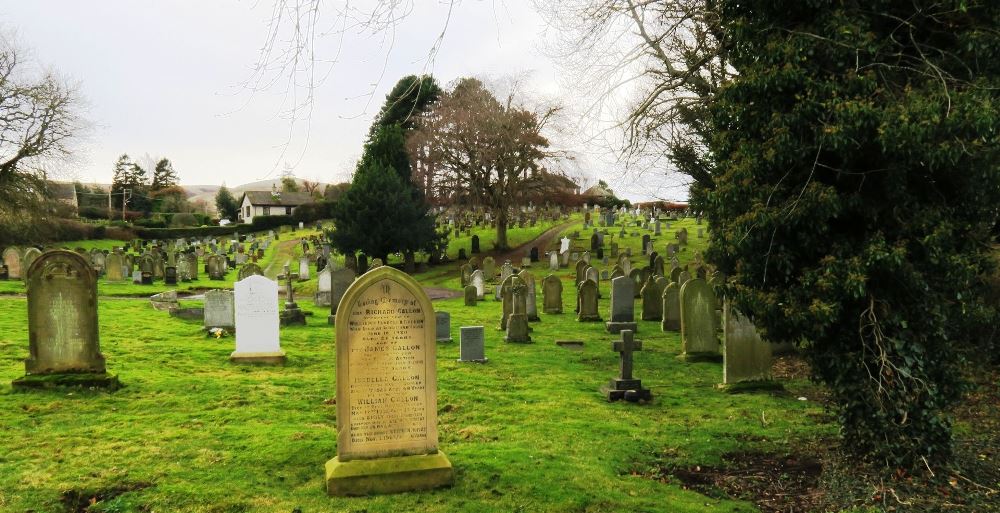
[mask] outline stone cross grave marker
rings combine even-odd
[[[652,396],[650,390],[642,388],[641,380],[633,378],[633,352],[642,350],[642,342],[634,339],[634,333],[630,330],[622,330],[621,335],[621,340],[612,342],[612,350],[620,354],[620,363],[619,376],[611,380],[602,390],[608,401],[615,401],[623,399],[630,402],[646,401],[651,400]]]
[[[300,309],[295,301],[294,294],[293,281],[298,278],[298,274],[290,272],[290,267],[287,262],[283,267],[283,274],[277,276],[277,279],[285,281],[286,299],[284,307],[280,315],[280,323],[282,326],[295,325],[306,325],[304,312]]]
[[[450,484],[453,478],[451,462],[438,448],[435,317],[432,304],[420,285],[408,275],[391,267],[384,266],[366,273],[353,283],[344,294],[336,315],[343,321],[336,324],[336,367],[338,440],[336,457],[326,463],[326,485],[329,495],[364,495],[428,489]]]

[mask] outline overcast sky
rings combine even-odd
[[[240,184],[279,176],[286,166],[292,166],[297,177],[328,182],[347,181],[367,130],[389,89],[404,75],[431,72],[443,85],[463,76],[503,76],[529,74],[527,86],[533,93],[559,98],[561,91],[555,66],[539,51],[544,23],[527,0],[463,1],[454,8],[440,50],[432,63],[427,57],[447,18],[448,5],[437,0],[415,1],[419,6],[391,31],[372,35],[350,30],[342,40],[335,35],[316,38],[316,58],[334,62],[316,68],[323,79],[315,90],[311,114],[300,113],[294,126],[284,114],[291,101],[283,84],[256,93],[247,86],[267,34],[272,0],[99,0],[0,0],[0,23],[39,62],[75,82],[89,106],[84,115],[93,125],[87,138],[79,144],[81,156],[69,169],[67,179],[110,183],[113,164],[122,152],[140,160],[146,154],[171,159],[184,184]],[[583,161],[578,171],[586,185],[602,177],[631,199],[646,199],[643,185],[618,183],[618,175]],[[325,30],[341,19],[333,10],[341,2],[323,2],[332,10],[322,13]]]

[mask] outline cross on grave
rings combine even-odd
[[[621,340],[612,342],[612,350],[620,354],[620,370],[619,377],[613,379],[601,390],[609,401],[614,401],[623,399],[630,402],[647,401],[652,399],[650,390],[642,388],[641,380],[633,378],[633,352],[642,350],[642,341],[634,339],[634,332],[630,330],[621,330]]]
[[[277,276],[277,280],[285,280],[286,296],[285,308],[279,313],[280,323],[282,326],[295,325],[306,325],[305,314],[297,305],[294,300],[293,281],[298,279],[298,273],[290,273],[290,266],[286,263],[283,267],[284,274]]]
[[[286,263],[283,267],[283,274],[276,277],[279,280],[285,280],[286,284],[286,310],[290,304],[292,308],[296,307],[294,300],[293,281],[298,279],[298,273],[290,273],[290,266]]]

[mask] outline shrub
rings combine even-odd
[[[331,219],[333,216],[333,209],[336,202],[328,201],[320,201],[322,202],[308,203],[297,207],[292,216],[293,221],[308,223],[324,219]]]
[[[179,213],[173,215],[170,222],[170,226],[171,228],[198,226],[200,223],[194,214],[186,213]]]
[[[283,226],[292,226],[296,223],[291,216],[257,216],[253,218],[251,225],[251,231],[260,231],[267,230]]]

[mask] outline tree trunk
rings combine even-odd
[[[404,254],[404,271],[408,274],[413,274],[415,271],[415,259],[413,251],[405,251]]]
[[[497,214],[496,237],[495,248],[499,250],[504,250],[508,249],[507,236],[508,217],[505,209]]]

